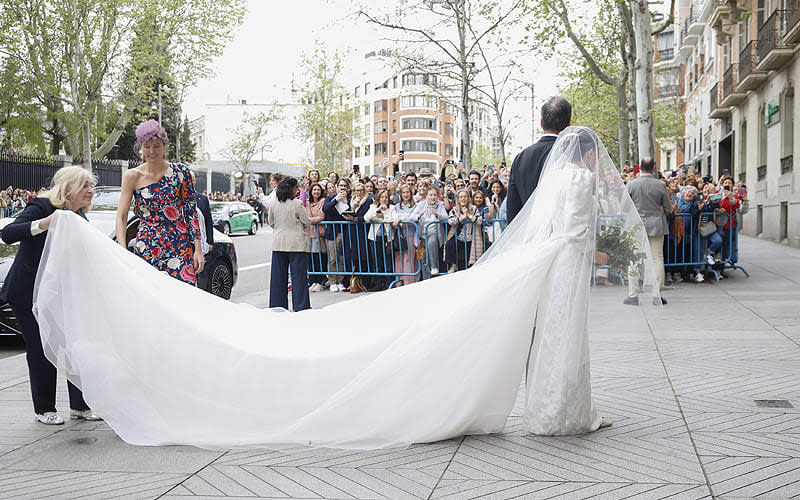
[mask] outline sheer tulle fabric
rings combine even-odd
[[[501,431],[512,408],[528,357],[532,327],[537,311],[552,312],[552,325],[558,325],[564,314],[581,313],[563,329],[580,328],[586,336],[589,278],[591,258],[573,249],[592,240],[586,227],[580,244],[572,241],[576,235],[558,227],[565,214],[564,205],[575,196],[588,197],[591,206],[597,206],[597,192],[570,192],[557,168],[548,163],[541,187],[502,236],[472,269],[316,310],[294,313],[229,303],[162,274],[71,213],[61,213],[51,226],[36,282],[35,306],[46,354],[82,390],[87,401],[126,442],[142,445],[188,444],[206,448],[263,447],[282,449],[317,447],[364,449],[400,447],[463,435]],[[571,287],[582,292],[567,307],[562,304],[564,295],[548,288],[555,266],[568,267],[579,261]],[[570,383],[571,365],[559,367],[556,379],[546,384]],[[533,367],[547,373],[547,361],[536,359]],[[585,169],[581,174],[596,185],[597,174]],[[573,402],[547,397],[543,406]],[[554,363],[573,363],[573,357],[566,356]],[[578,358],[588,364],[588,348]],[[543,410],[532,399],[531,412]],[[571,342],[554,349],[573,350]]]

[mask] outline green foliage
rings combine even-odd
[[[0,243],[0,258],[2,258],[16,255],[20,245],[15,244],[11,245],[5,244]]]
[[[195,145],[191,138],[191,131],[189,125],[188,117],[185,117],[180,133],[180,156],[176,159],[186,164],[193,164],[197,159]]]
[[[270,144],[269,132],[273,124],[282,119],[282,114],[277,105],[273,105],[269,111],[245,115],[239,126],[232,130],[233,137],[222,151],[223,155],[233,162],[238,169],[245,174],[249,172],[249,166],[261,152],[265,148]]]
[[[29,83],[19,85],[20,62],[14,59],[5,58],[0,65],[0,149],[17,151],[30,154],[43,154],[47,151],[42,128],[45,117],[43,110],[34,101],[34,97]]]
[[[656,103],[654,111],[656,142],[679,139],[684,135],[684,122],[681,110],[681,102],[679,98],[672,100],[662,100]]]
[[[624,231],[622,223],[611,223],[601,227],[596,239],[596,251],[605,253],[609,255],[609,260],[608,264],[613,271],[622,272],[626,271],[631,263],[637,264],[646,257],[646,253],[641,250],[635,236],[635,227]]]
[[[31,103],[37,103],[43,117],[37,121],[52,141],[52,150],[57,151],[62,142],[68,154],[102,156],[108,154],[127,125],[151,105],[157,81],[170,81],[175,93],[175,102],[180,103],[186,90],[211,72],[213,58],[219,56],[244,16],[244,0],[4,0],[0,20],[0,51],[9,59],[18,62],[20,71],[13,75],[3,74],[1,86],[28,86],[32,95]]]
[[[499,155],[495,155],[492,149],[479,142],[477,142],[471,154],[473,168],[481,168],[485,164],[493,164],[499,166],[502,160]]]
[[[345,159],[350,153],[352,143],[360,137],[361,132],[360,127],[354,127],[354,109],[358,110],[363,103],[352,101],[350,93],[336,78],[343,72],[342,55],[337,49],[331,53],[319,42],[313,54],[304,56],[302,63],[302,70],[306,80],[300,86],[303,99],[303,108],[297,119],[296,125],[299,133],[303,139],[314,146],[314,166],[324,172],[336,171],[342,173],[345,168]]]
[[[573,105],[572,125],[585,126],[595,131],[603,142],[615,165],[619,165],[619,123],[617,113],[616,97],[615,88],[602,82],[590,69],[587,68],[574,72],[567,77],[570,83],[566,87],[561,89],[561,94]]]

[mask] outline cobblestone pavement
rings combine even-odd
[[[741,254],[750,279],[737,270],[720,283],[678,284],[664,294],[670,302],[658,316],[632,306],[623,317],[597,315],[592,328],[593,394],[604,415],[615,426],[589,435],[558,438],[525,436],[521,423],[519,402],[501,435],[467,437],[395,451],[282,453],[262,450],[215,452],[186,447],[136,447],[125,444],[105,424],[71,423],[57,430],[33,422],[23,355],[0,360],[0,497],[26,498],[201,497],[324,498],[687,498],[789,498],[800,493],[800,250],[742,237]],[[787,401],[791,408],[758,406],[756,400]],[[593,307],[600,311],[609,293],[597,289]],[[67,409],[64,383],[60,384],[60,410]]]

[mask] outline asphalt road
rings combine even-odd
[[[259,229],[256,235],[240,234],[231,235],[237,253],[239,272],[237,282],[232,292],[231,301],[236,302],[247,302],[256,305],[262,303],[266,306],[269,282],[272,236],[272,230],[267,225]]]

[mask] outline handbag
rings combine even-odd
[[[421,240],[419,241],[424,244],[417,247],[416,250],[416,260],[421,261],[425,261],[426,259],[426,246],[424,243],[425,240]]]
[[[394,251],[400,251],[400,252],[408,250],[408,243],[407,239],[406,232],[403,228],[399,227],[395,230],[394,238],[393,236],[392,244]]]
[[[717,232],[717,226],[714,221],[710,221],[703,222],[699,224],[698,229],[699,234],[703,237],[708,237]]]
[[[350,285],[349,290],[351,294],[355,294],[361,292],[366,292],[367,290],[358,276],[353,275],[350,279]]]

